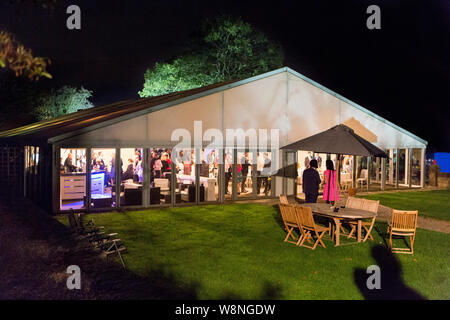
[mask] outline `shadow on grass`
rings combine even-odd
[[[121,264],[114,261],[107,262],[105,258],[100,255],[87,240],[78,239],[67,227],[36,207],[28,199],[20,199],[12,203],[7,203],[4,198],[0,198],[0,221],[4,227],[8,229],[8,233],[0,232],[0,241],[5,244],[2,248],[0,278],[4,279],[0,284],[0,299],[45,299],[54,300],[85,299],[108,300],[147,299],[198,299],[198,283],[182,283],[173,276],[160,270],[150,271],[145,277],[123,269]],[[80,267],[81,273],[81,290],[68,290],[65,282],[69,276],[66,271],[69,265],[76,265]]]
[[[426,298],[422,296],[403,282],[401,264],[386,246],[377,245],[371,249],[371,253],[376,262],[376,264],[380,269],[381,289],[368,289],[367,282],[372,273],[368,274],[365,269],[354,269],[354,281],[363,296],[367,300],[425,300]]]
[[[264,282],[261,294],[257,297],[253,297],[250,299],[255,300],[276,300],[281,298],[282,294],[282,290],[281,286],[275,285],[271,283],[266,281],[267,282]],[[244,298],[234,293],[230,292],[229,292],[219,298],[219,300],[244,300]]]

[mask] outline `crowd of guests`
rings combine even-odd
[[[105,185],[114,185],[115,175],[115,155],[114,153],[108,161],[101,150],[97,152],[92,152],[91,157],[91,162],[90,164],[91,172],[105,172]],[[136,182],[142,183],[143,176],[142,157],[142,149],[135,149],[134,155],[134,159],[129,158],[127,164],[128,162],[125,172],[123,169],[123,159],[120,160],[120,175],[121,181],[132,179]],[[75,160],[71,150],[64,161],[61,159],[61,172],[67,173],[86,172],[85,168],[86,166],[86,156],[83,154],[76,159]]]
[[[149,165],[150,169],[150,181],[152,184],[155,178],[168,178],[174,164],[176,174],[181,174],[195,176],[195,154],[192,150],[189,155],[183,154],[187,151],[180,151],[175,158],[173,164],[171,158],[171,149],[151,149]],[[270,191],[271,160],[268,153],[257,153],[257,160],[256,164],[257,174],[257,180],[256,184],[257,194],[262,192],[267,196]],[[115,175],[115,154],[110,155],[110,159],[106,159],[102,151],[94,152],[91,155],[91,172],[105,172],[105,185],[114,185]],[[123,171],[123,160],[120,158],[120,173],[121,181],[132,179],[135,182],[142,183],[143,179],[142,153],[142,149],[135,148],[134,159],[130,158],[127,161],[126,169]],[[248,151],[240,156],[237,162],[237,174],[236,178],[238,189],[238,194],[248,192],[245,182],[251,170],[251,162]],[[201,162],[200,171],[201,176],[210,177],[217,177],[219,164],[219,156],[215,150],[210,150]],[[84,154],[75,162],[71,151],[63,162],[61,158],[61,171],[67,172],[85,172],[86,158]],[[229,182],[231,181],[233,173],[232,164],[232,157],[230,153],[225,153],[225,193],[229,194]],[[80,164],[75,166],[74,162]]]
[[[259,153],[258,151],[257,155],[256,168],[257,172],[256,193],[260,195],[262,187],[264,195],[268,195],[271,189],[270,181],[271,171],[271,160],[268,153]],[[237,187],[237,194],[249,192],[245,189],[245,184],[251,168],[251,162],[248,151],[238,158],[236,171],[237,175],[236,177]],[[232,162],[232,157],[230,153],[225,153],[225,194],[229,194],[229,183],[232,178],[233,172]]]
[[[171,173],[172,168],[171,153],[171,149],[152,149],[150,155],[150,180],[152,184],[155,178],[160,178],[167,177],[167,173]]]

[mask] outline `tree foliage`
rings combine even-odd
[[[142,97],[150,97],[203,86],[214,83],[245,78],[260,74],[281,67],[283,63],[283,51],[279,45],[271,41],[261,32],[248,23],[241,20],[227,17],[220,17],[212,21],[206,21],[203,25],[202,35],[199,41],[191,45],[169,62],[157,62],[152,69],[147,69],[144,75],[144,82],[143,89],[138,93]]]
[[[26,48],[14,38],[12,34],[5,31],[0,31],[0,67],[12,70],[16,76],[26,75],[29,79],[36,80],[40,77],[44,77],[51,78],[51,75],[47,71],[47,67],[51,60],[40,57],[34,57],[31,50]]]
[[[156,63],[153,69],[149,69],[146,71],[144,76],[145,80],[144,88],[139,93],[141,97],[156,96],[178,91],[189,89],[210,84],[213,80],[210,74],[205,72],[205,69],[208,65],[205,56],[199,55],[182,55],[182,56],[175,58],[172,63]]]
[[[72,113],[81,110],[91,108],[95,106],[88,100],[92,96],[92,92],[82,87],[80,89],[68,86],[65,86],[57,90],[52,90],[50,93],[42,95],[39,100],[39,103],[33,112],[38,120],[46,120],[63,115]]]

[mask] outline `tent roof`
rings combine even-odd
[[[202,87],[168,94],[154,97],[144,98],[136,100],[126,100],[106,105],[83,110],[49,120],[35,123],[2,132],[0,132],[0,138],[29,138],[45,140],[93,126],[97,124],[104,123],[109,120],[116,119],[122,116],[138,112],[144,110],[148,110],[167,103],[191,96],[225,85],[230,82],[224,82]]]
[[[283,67],[275,70],[246,79],[219,83],[214,84],[199,88],[177,92],[159,96],[139,99],[135,100],[127,100],[76,112],[49,120],[30,124],[6,131],[0,132],[0,142],[7,140],[24,141],[32,140],[47,143],[55,143],[73,136],[145,114],[212,94],[284,72],[287,72],[313,85],[377,119],[382,122],[427,145],[427,142],[406,130],[390,122],[357,104],[336,93],[295,71],[287,67]]]

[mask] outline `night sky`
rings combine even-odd
[[[449,108],[448,102],[450,78],[449,72],[450,0],[398,1],[394,0],[376,1],[355,0],[263,1],[192,1],[185,0],[117,1],[61,1],[53,12],[32,4],[20,5],[2,0],[0,7],[0,30],[12,31],[20,42],[33,50],[34,55],[48,57],[53,62],[49,70],[53,76],[52,80],[42,79],[43,85],[57,88],[63,85],[82,86],[94,92],[92,102],[97,105],[138,97],[137,92],[142,88],[144,71],[159,60],[173,56],[197,32],[202,19],[224,13],[242,17],[281,44],[285,52],[285,64],[308,77],[428,141],[430,151],[450,151]],[[75,3],[81,7],[82,30],[67,30],[66,25],[66,7]],[[381,30],[368,30],[366,26],[366,7],[375,3],[381,7]]]

